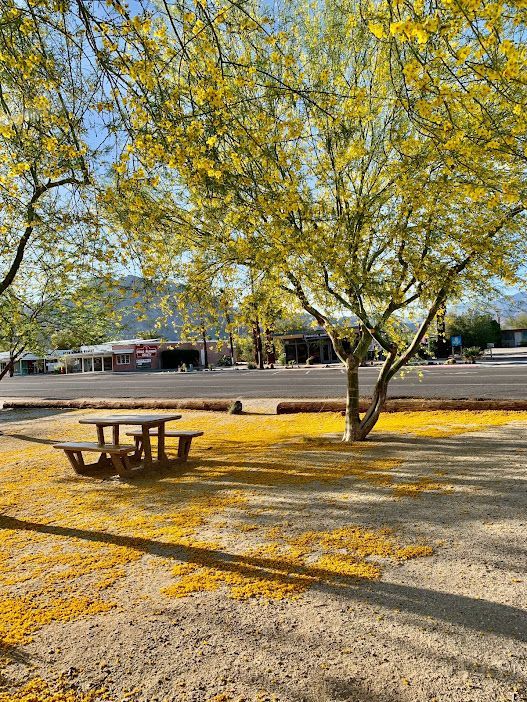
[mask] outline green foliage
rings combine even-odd
[[[0,350],[9,352],[11,356],[16,359],[25,352],[30,351],[36,354],[42,353],[46,350],[49,339],[50,325],[50,316],[52,312],[52,306],[47,300],[27,301],[15,294],[12,288],[3,295],[0,310]]]
[[[61,348],[74,348],[86,343],[98,343],[108,340],[109,334],[119,328],[116,314],[111,305],[111,298],[105,294],[104,287],[89,285],[75,285],[75,281],[67,277],[56,277],[51,270],[49,277],[42,276],[32,276],[30,280],[24,280],[23,274],[19,274],[15,282],[3,293],[0,308],[0,350],[8,351],[14,361],[28,351],[41,356],[54,349]]]
[[[447,338],[458,335],[462,337],[463,348],[476,347],[483,349],[490,343],[499,344],[501,333],[500,324],[494,319],[492,314],[486,312],[470,311],[466,313],[452,316],[447,318]]]
[[[220,8],[205,0],[161,4],[153,18],[140,3],[128,6],[119,0],[104,4],[40,2],[6,1],[2,74],[21,122],[11,120],[2,131],[7,247],[0,250],[0,274],[8,283],[13,251],[28,231],[37,252],[57,246],[59,267],[75,270],[87,257],[102,268],[116,251],[124,263],[130,257],[153,282],[173,277],[187,285],[187,298],[201,310],[196,332],[206,337],[210,315],[216,321],[220,312],[238,317],[228,323],[253,335],[258,361],[262,364],[262,337],[287,310],[301,308],[326,330],[348,372],[347,439],[364,438],[377,422],[391,380],[417,352],[443,302],[488,287],[488,280],[520,281],[526,254],[525,224],[527,128],[526,51],[527,20],[522,4],[458,2],[402,3],[344,0],[256,2]],[[72,203],[95,180],[85,162],[98,159],[83,131],[94,108],[117,142],[116,184],[96,200],[97,207],[64,218],[64,202]],[[385,359],[367,413],[359,416],[359,367],[374,340],[382,347]],[[99,103],[106,86],[111,86],[111,100]],[[102,227],[94,212],[106,214],[107,226]],[[31,108],[26,120],[24,88]],[[410,337],[402,321],[414,322]],[[8,117],[14,112],[10,103],[2,107]]]
[[[97,68],[85,58],[90,52],[88,38],[80,30],[79,17],[65,16],[67,5],[46,0],[39,2],[5,0],[0,6],[0,85],[0,182],[0,296],[21,276],[38,275],[52,266],[58,276],[64,272],[79,271],[94,273],[105,270],[115,251],[106,229],[100,226],[97,198],[101,185],[101,166],[105,159],[99,147],[105,127],[103,119],[97,119],[97,134],[88,134],[106,87],[96,78]]]
[[[254,346],[252,339],[247,336],[239,336],[236,341],[236,357],[238,361],[242,361],[254,363],[254,359],[255,355]]]
[[[52,348],[59,349],[77,349],[82,345],[98,344],[118,338],[121,330],[118,317],[109,297],[101,299],[93,297],[95,293],[90,286],[85,286],[66,299],[61,301],[61,305],[54,310],[53,319],[53,325],[55,329],[51,334],[49,341]]]

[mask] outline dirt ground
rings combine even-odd
[[[186,412],[177,427],[203,429],[205,435],[194,442],[189,463],[129,481],[75,476],[64,456],[50,446],[55,440],[89,439],[94,427],[77,423],[88,411],[31,410],[0,413],[0,702],[265,702],[516,702],[527,701],[527,412],[426,412],[385,415],[369,442],[351,447],[337,441],[343,420],[340,415],[244,415]]]

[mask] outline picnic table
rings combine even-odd
[[[101,453],[104,453],[105,443],[104,429],[108,427],[112,427],[112,439],[113,445],[119,445],[120,426],[141,426],[141,436],[142,452],[144,453],[143,468],[151,468],[155,466],[164,467],[169,463],[165,451],[165,441],[166,423],[180,419],[182,414],[136,414],[138,415],[128,414],[126,415],[115,415],[88,417],[78,421],[82,424],[96,424],[98,443],[101,449]],[[157,462],[152,459],[151,432],[153,428],[158,438]]]

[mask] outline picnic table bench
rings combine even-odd
[[[165,429],[164,434],[164,438],[173,437],[179,438],[178,449],[178,458],[183,462],[187,460],[193,438],[203,435],[203,431],[168,430],[167,430]],[[134,437],[136,449],[136,455],[140,456],[143,448],[143,430],[134,430],[126,433],[127,436]],[[149,429],[149,436],[159,436],[159,433],[157,429]]]
[[[135,454],[136,448],[134,445],[105,444],[101,445],[95,442],[64,442],[52,445],[55,448],[64,450],[68,459],[74,470],[77,474],[81,474],[85,473],[87,469],[105,467],[109,464],[106,454],[110,456],[111,463],[121,477],[128,477],[138,470],[131,466],[128,457],[131,454]],[[83,452],[98,452],[100,456],[97,462],[93,464],[86,465],[83,456]]]

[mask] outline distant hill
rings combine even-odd
[[[500,313],[502,325],[506,324],[507,320],[516,316],[527,313],[527,293],[520,292],[513,295],[509,296],[498,302],[497,309]]]
[[[508,294],[504,293],[500,298],[493,300],[483,299],[474,301],[462,302],[447,308],[447,313],[462,314],[470,310],[475,310],[483,312],[488,312],[494,315],[496,319],[500,321],[502,328],[507,327],[509,320],[523,314],[527,314],[527,294],[523,292]]]
[[[163,310],[163,296],[158,294],[139,276],[127,275],[118,282],[126,292],[116,303],[116,307],[122,316],[122,331],[119,335],[129,338],[138,338],[143,336],[158,337],[176,341],[180,340],[183,321],[182,316],[175,303],[168,315]],[[502,326],[507,326],[507,320],[527,311],[527,293],[520,292],[509,295],[504,294],[500,299],[493,301],[486,300],[463,302],[447,308],[447,312],[461,314],[471,309],[492,312],[500,319]],[[277,334],[295,331],[313,331],[313,319],[306,313],[299,313],[290,323],[278,324]],[[182,288],[174,284],[168,290],[169,295],[175,298],[183,293]],[[147,300],[143,313],[133,309],[137,299]],[[208,334],[212,337],[218,336],[218,329],[209,329]],[[225,328],[223,323],[219,331],[221,336],[225,336]],[[160,328],[155,327],[160,319],[163,319]],[[409,326],[416,326],[413,322]]]
[[[126,291],[116,302],[116,308],[121,316],[122,333],[126,338],[159,337],[172,341],[181,341],[181,332],[183,324],[183,318],[175,302],[171,311],[167,313],[164,308],[164,296],[155,292],[140,276],[127,275],[118,281],[120,286]],[[168,286],[167,295],[175,299],[183,293],[182,288],[175,285]],[[224,324],[218,329],[207,329],[208,335],[212,337],[225,336]],[[134,306],[138,300],[145,300],[144,310],[135,310]],[[160,327],[156,325],[161,322]]]

